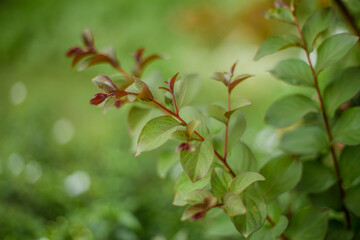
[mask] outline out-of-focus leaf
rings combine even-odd
[[[360,181],[360,145],[356,145],[358,146],[346,146],[342,152],[341,155],[339,163],[340,171],[342,177],[343,183],[346,186],[350,186],[354,183],[356,183]]]
[[[235,77],[229,84],[228,87],[228,92],[231,93],[234,88],[239,84],[245,80],[251,77],[253,77],[253,75],[245,74]]]
[[[311,99],[303,95],[297,94],[296,95],[292,95],[284,97],[274,102],[269,108],[266,114],[265,119],[267,123],[280,128],[287,127],[293,124],[310,112],[316,112],[320,110],[317,103]]]
[[[190,220],[190,221],[194,221],[202,219],[205,215],[208,209],[208,207],[204,204],[196,204],[187,208],[184,212],[181,218],[181,221]]]
[[[187,122],[189,122],[193,120],[197,120],[200,121],[199,125],[197,126],[196,130],[201,136],[205,138],[210,137],[209,134],[209,130],[207,127],[204,116],[199,110],[193,107],[187,106],[180,109],[180,116]]]
[[[223,83],[225,86],[229,86],[228,85],[230,81],[230,77],[228,73],[222,72],[216,72],[212,74],[211,77],[213,79]]]
[[[343,222],[332,220],[330,220],[327,232],[325,239],[328,240],[340,240],[338,239],[345,240],[350,240],[354,239],[354,233],[352,230],[346,229],[346,228],[343,223]]]
[[[157,148],[166,142],[171,134],[173,132],[177,129],[175,128],[181,124],[172,117],[168,116],[161,116],[151,120],[145,125],[140,134],[137,147],[136,156],[138,156],[141,152],[153,150],[153,149]]]
[[[313,240],[320,240],[324,239],[326,233],[328,221],[328,211],[313,207],[308,207],[301,210],[297,211],[294,215],[290,220],[289,226],[285,233],[290,239]]]
[[[158,175],[162,178],[165,178],[171,168],[176,164],[179,159],[178,155],[175,155],[174,152],[173,152],[166,151],[162,152],[158,160],[157,167],[157,171]]]
[[[128,126],[131,133],[134,134],[138,129],[138,128],[142,126],[144,122],[148,117],[151,111],[150,109],[146,108],[142,108],[135,106],[133,107],[132,107],[128,114]]]
[[[268,19],[273,19],[281,21],[292,24],[294,24],[294,18],[290,10],[286,8],[281,7],[279,8],[271,9],[266,12],[265,13],[265,17]]]
[[[344,201],[347,208],[358,217],[360,217],[360,203],[359,205],[360,199],[360,187],[359,185],[355,187],[350,189],[345,192],[345,197]]]
[[[187,78],[183,77],[182,77],[176,81],[175,86],[174,93],[178,109],[179,108],[181,108],[183,106],[185,99],[187,95],[188,89],[188,82]]]
[[[250,100],[246,98],[242,97],[238,97],[231,100],[231,110],[226,112],[225,115],[226,118],[230,118],[232,114],[236,112],[238,110],[243,107],[248,106],[252,104]]]
[[[225,124],[226,124],[227,120],[225,116],[226,110],[220,106],[216,105],[210,105],[207,109],[207,114],[211,117]]]
[[[301,60],[297,59],[288,59],[282,61],[278,63],[274,69],[269,72],[276,78],[285,82],[289,84],[302,86],[306,86],[310,87],[314,86],[314,82],[311,70],[308,64]]]
[[[260,182],[259,185],[263,191],[266,199],[269,202],[280,194],[290,190],[294,188],[300,180],[302,171],[302,164],[299,160],[292,156],[288,155],[283,155],[272,159],[261,168],[260,173],[265,177],[266,181]]]
[[[255,62],[259,60],[263,57],[267,55],[275,53],[279,51],[290,47],[297,46],[299,45],[300,39],[294,36],[282,37],[274,36],[276,37],[271,37],[264,41],[259,48],[254,58]]]
[[[191,152],[187,151],[182,151],[180,154],[180,160],[183,168],[193,182],[195,182],[204,177],[208,172],[213,161],[213,147],[212,142],[210,137],[204,139],[204,141],[198,142],[194,144],[195,151]]]
[[[281,215],[275,225],[271,230],[272,236],[275,240],[276,239],[285,231],[287,227],[289,222],[286,216],[282,215]]]
[[[192,139],[192,137],[196,129],[196,128],[200,123],[200,121],[198,120],[194,120],[190,121],[187,125],[186,130],[187,136],[188,134],[189,139]]]
[[[247,210],[246,209],[240,196],[239,195],[232,192],[227,192],[223,194],[222,199],[222,203],[223,201],[225,212],[229,215],[227,216],[233,217],[239,215],[245,214]]]
[[[106,93],[114,93],[119,90],[118,89],[116,86],[108,76],[104,75],[99,75],[92,79],[92,81],[94,84],[96,86],[101,90]]]
[[[329,148],[330,144],[329,143],[328,138],[324,130],[316,126],[303,126],[291,131],[285,133],[282,138],[280,144],[282,149],[288,152],[296,154],[305,154],[320,153],[325,151]]]
[[[248,187],[240,196],[244,201],[244,206],[245,204],[247,210],[246,214],[242,215],[238,215],[234,217],[231,217],[231,220],[238,231],[246,238],[251,234],[263,226],[265,220],[267,215],[267,211],[266,204],[264,198],[262,194],[258,189],[252,187]]]
[[[312,193],[308,194],[308,196],[311,201],[312,205],[323,208],[330,208],[336,211],[342,211],[342,202],[340,198],[340,194],[338,185],[336,184],[331,187],[323,192],[317,193]]]
[[[336,110],[341,104],[355,96],[360,90],[360,67],[351,67],[344,70],[338,75],[336,77],[325,89],[324,94],[324,102],[328,116],[331,118],[333,117]]]
[[[218,202],[218,200],[216,196],[210,192],[204,189],[197,189],[190,192],[184,196],[184,201],[185,201],[190,204],[194,204],[205,203],[209,206],[215,206]]]
[[[232,115],[236,117],[234,117],[230,118],[229,125],[228,148],[229,150],[229,152],[236,143],[240,140],[246,128],[246,122],[245,118],[241,112],[239,110],[237,115]]]
[[[220,198],[224,193],[229,191],[229,188],[228,190],[231,180],[232,182],[232,178],[231,174],[227,172],[221,168],[214,168],[211,175],[211,186],[212,190],[217,197]]]
[[[315,41],[319,34],[327,29],[334,19],[335,13],[333,9],[329,8],[325,8],[318,11],[310,17],[309,17],[305,23],[302,28],[303,35],[305,42],[306,47],[309,52],[311,52],[313,48],[313,45]]]
[[[230,191],[238,194],[242,193],[246,188],[255,182],[260,181],[264,181],[265,179],[260,173],[254,172],[242,172],[235,177],[231,183],[230,187]]]
[[[334,142],[340,142],[349,145],[356,145],[360,143],[360,107],[354,107],[345,111],[336,122],[332,129],[333,130]]]
[[[332,186],[337,181],[334,173],[332,170],[320,163],[315,161],[316,162],[304,162],[303,164],[303,168],[302,177],[297,187],[297,189],[298,189],[305,192],[321,192],[326,190]]]
[[[103,114],[106,114],[111,107],[113,107],[116,99],[115,96],[109,96],[105,102],[103,109]]]
[[[343,58],[355,45],[358,41],[358,37],[352,35],[347,33],[343,33],[334,35],[327,39],[319,46],[318,51],[318,55],[316,67],[316,72],[319,72],[324,69],[334,64]]]
[[[257,162],[254,155],[248,146],[244,143],[240,141],[236,144],[234,146],[231,151],[231,154],[228,155],[227,161],[229,165],[233,170],[236,174],[238,174],[242,172],[251,171],[257,171]]]
[[[94,46],[94,38],[92,32],[88,29],[84,29],[82,33],[82,35],[83,41],[86,46],[90,48],[93,48]]]

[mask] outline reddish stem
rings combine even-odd
[[[223,164],[228,170],[233,177],[236,177],[236,175],[229,165],[227,163],[225,159],[224,160],[222,156],[221,158],[221,156],[214,148],[214,152],[216,156]]]

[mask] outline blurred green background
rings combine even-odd
[[[263,12],[272,6],[272,0],[235,1],[231,0],[136,0],[65,0],[59,1],[31,0],[1,0],[0,5],[0,175],[0,240],[52,239],[125,239],[177,240],[196,239],[239,239],[230,235],[234,230],[230,222],[216,221],[211,218],[195,223],[179,222],[183,209],[172,205],[174,182],[179,171],[177,167],[163,180],[157,175],[156,166],[159,152],[145,153],[135,159],[125,117],[129,107],[119,110],[112,109],[104,116],[101,110],[87,103],[97,90],[89,80],[100,73],[110,75],[116,72],[108,66],[96,66],[79,73],[70,68],[71,60],[64,57],[66,51],[72,46],[81,44],[80,35],[83,28],[89,28],[93,31],[98,48],[114,45],[121,64],[130,71],[133,65],[132,53],[143,45],[149,53],[165,53],[170,59],[155,62],[145,72],[145,77],[158,77],[159,84],[178,71],[182,74],[198,73],[202,81],[201,89],[194,102],[200,106],[225,100],[226,92],[219,83],[208,79],[211,73],[217,71],[227,71],[233,62],[238,61],[238,73],[249,73],[257,76],[245,82],[234,94],[247,97],[253,101],[253,105],[244,111],[249,125],[244,139],[255,150],[260,162],[271,152],[275,141],[273,129],[266,127],[263,121],[265,111],[272,101],[291,91],[298,91],[271,78],[267,71],[286,54],[297,54],[296,50],[268,57],[256,63],[252,60],[260,43],[269,36],[287,31],[288,26],[263,19]],[[308,1],[303,1],[302,10],[304,16],[309,14],[325,1]]]

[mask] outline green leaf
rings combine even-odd
[[[360,217],[360,186],[358,185],[357,187],[349,189],[349,190],[345,192],[345,197],[344,201],[347,208],[358,217]]]
[[[165,178],[170,169],[176,164],[178,160],[178,156],[173,153],[174,152],[165,151],[163,152],[162,152],[158,160],[157,169],[158,174],[161,178]]]
[[[333,9],[329,8],[325,8],[318,11],[310,17],[308,19],[305,23],[302,28],[303,35],[305,42],[306,47],[309,52],[311,52],[313,48],[313,45],[315,41],[319,34],[327,29],[334,19],[335,13]]]
[[[307,207],[295,213],[293,217],[290,220],[289,226],[285,233],[290,239],[313,240],[320,240],[324,239],[326,233],[328,221],[328,212],[324,210],[318,208],[312,207]]]
[[[353,97],[360,91],[360,67],[351,67],[344,70],[338,75],[336,77],[325,89],[324,94],[324,100],[326,111],[329,117],[332,118],[335,112],[339,106]]]
[[[241,173],[235,177],[231,183],[230,187],[230,191],[238,194],[242,193],[245,189],[253,183],[257,181],[264,181],[265,179],[262,175],[256,172],[243,172]]]
[[[181,218],[181,221],[189,220],[191,221],[195,221],[203,218],[208,210],[208,207],[204,204],[196,204],[187,208],[184,212]]]
[[[92,79],[92,81],[94,84],[96,86],[101,90],[106,93],[115,93],[118,89],[111,79],[107,76],[102,74],[103,75],[99,75]]]
[[[340,142],[349,145],[356,145],[360,143],[360,107],[354,107],[345,111],[335,123],[335,124],[332,129],[333,130],[334,142]]]
[[[140,127],[144,125],[150,114],[151,110],[149,109],[142,108],[135,106],[131,108],[128,114],[128,126],[130,130],[130,131],[133,135]]]
[[[227,120],[225,116],[226,110],[220,106],[216,105],[210,105],[207,109],[207,114],[211,117],[225,124],[226,124]]]
[[[186,131],[187,134],[190,140],[191,140],[196,128],[200,123],[200,121],[198,120],[193,120],[191,121],[187,124]]]
[[[342,202],[340,196],[339,188],[337,184],[336,184],[331,187],[323,192],[317,193],[312,193],[307,195],[311,201],[311,203],[315,206],[321,207],[330,208],[336,211],[343,211],[342,206]]]
[[[360,180],[360,145],[356,145],[358,146],[346,146],[344,150],[343,150],[341,154],[339,163],[340,171],[343,181],[344,186],[350,186],[355,183],[355,184],[359,182]]]
[[[286,8],[281,8],[283,7],[279,8],[271,9],[266,12],[265,13],[265,17],[268,19],[273,19],[281,21],[292,24],[295,24],[293,15],[292,14],[290,10]]]
[[[245,214],[247,210],[246,209],[240,196],[232,192],[226,192],[222,197],[222,201],[224,205],[224,209],[228,216],[233,217],[239,215]]]
[[[328,240],[340,240],[338,239],[345,240],[350,240],[354,239],[354,234],[352,230],[346,229],[346,228],[343,223],[343,222],[332,220],[330,220],[327,232],[325,239]]]
[[[217,197],[220,198],[221,198],[224,193],[229,191],[229,188],[228,190],[231,180],[232,182],[232,177],[230,173],[221,168],[214,168],[211,175],[211,186],[212,190]]]
[[[179,206],[183,206],[187,204],[184,200],[184,196],[193,190],[205,188],[209,183],[210,181],[210,174],[195,183],[194,184],[184,171],[178,177],[176,181],[175,187],[175,191],[176,193],[175,198],[173,202],[174,205]]]
[[[310,87],[314,86],[314,82],[311,70],[308,64],[301,60],[297,59],[288,59],[282,61],[278,63],[274,69],[269,72],[276,78],[285,82],[289,84],[295,85],[306,86],[310,86]]]
[[[280,194],[293,189],[297,185],[300,180],[302,171],[302,163],[294,157],[289,155],[283,155],[272,159],[261,168],[260,173],[265,177],[266,181],[260,182],[259,185],[263,191],[266,199],[269,202]]]
[[[257,162],[254,155],[248,146],[244,143],[240,141],[236,144],[234,146],[229,155],[227,159],[227,161],[229,165],[233,170],[236,174],[238,174],[242,172],[251,171],[256,171],[257,169]]]
[[[286,216],[281,215],[273,228],[271,229],[272,237],[275,239],[281,235],[286,229],[288,225],[289,222]]]
[[[182,77],[175,82],[174,93],[177,105],[177,106],[179,109],[183,106],[185,99],[187,95],[188,86],[188,82],[187,78],[183,77]]]
[[[264,41],[259,48],[254,58],[255,62],[259,60],[263,57],[267,55],[272,54],[284,49],[295,46],[298,46],[298,42],[300,42],[300,39],[295,38],[297,37],[290,36],[287,38],[280,37],[274,36],[276,37],[271,37]]]
[[[316,72],[319,72],[324,69],[334,64],[343,58],[355,45],[358,41],[358,37],[352,35],[347,33],[342,33],[340,34],[334,35],[327,39],[319,46],[318,51],[318,55],[316,67]]]
[[[195,190],[190,192],[184,196],[184,201],[190,204],[206,203],[207,205],[211,207],[216,205],[218,202],[218,200],[216,196],[210,192],[204,189],[197,189]]]
[[[185,107],[183,107],[180,111],[180,116],[187,122],[191,122],[192,120],[196,120],[200,121],[200,122],[196,129],[197,129],[197,131],[203,138],[209,137],[209,131],[206,125],[205,118],[204,120],[204,115],[197,109],[193,107],[187,106]]]
[[[187,151],[182,151],[180,154],[180,160],[183,168],[193,182],[195,182],[204,177],[208,172],[210,168],[213,161],[213,147],[212,142],[210,137],[204,139],[204,141],[198,142],[194,144],[195,151],[191,152]]]
[[[242,97],[237,97],[239,98],[232,99],[231,102],[231,110],[226,112],[225,115],[226,118],[230,118],[232,114],[236,112],[238,110],[243,107],[248,106],[252,104],[250,100],[246,98]]]
[[[173,118],[169,116],[161,116],[151,120],[145,125],[140,134],[138,141],[137,151],[135,156],[138,156],[142,152],[152,150],[159,147],[167,141],[169,137],[176,129],[176,127],[180,125],[178,121]]]
[[[224,72],[216,72],[212,74],[211,77],[213,79],[223,83],[225,86],[229,86],[228,85],[230,81],[230,75],[228,73]]]
[[[246,122],[245,118],[241,112],[239,111],[235,118],[234,117],[230,118],[229,125],[228,147],[229,152],[236,143],[240,140],[242,136],[245,131],[246,127]]]
[[[171,139],[183,141],[184,143],[184,141],[188,141],[188,136],[185,130],[177,130],[173,132],[170,136]]]
[[[144,101],[152,101],[154,98],[147,84],[141,80],[137,78],[134,77],[134,83],[136,88],[139,92],[138,91],[137,99],[140,99]]]
[[[336,177],[333,171],[321,163],[315,161],[313,162],[307,162],[303,163],[303,169],[302,178],[297,187],[297,189],[298,189],[305,192],[321,192],[326,190],[336,183]]]
[[[248,187],[240,196],[244,201],[244,205],[246,206],[247,210],[246,214],[242,215],[238,215],[234,217],[231,217],[231,220],[238,231],[246,238],[251,234],[261,228],[263,225],[267,215],[267,211],[266,204],[264,198],[262,194],[258,189],[253,187]]]
[[[288,152],[296,154],[305,154],[320,153],[326,151],[330,146],[325,132],[320,128],[316,126],[302,126],[291,131],[284,134],[281,140],[281,148]]]
[[[310,112],[319,112],[318,104],[313,100],[303,95],[297,94],[296,95],[292,95],[284,97],[274,102],[269,108],[267,112],[265,117],[265,121],[269,124],[279,128],[287,127],[293,124]]]

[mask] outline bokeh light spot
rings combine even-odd
[[[65,188],[67,192],[70,196],[76,196],[81,194],[85,192],[89,189],[91,183],[91,179],[88,173],[87,173],[83,171],[77,171],[67,177],[64,181]]]
[[[26,99],[27,93],[27,89],[24,83],[20,82],[17,82],[11,87],[10,92],[10,98],[11,102],[15,105],[17,105],[21,103]]]
[[[62,118],[64,119],[61,119],[56,122],[55,123],[53,127],[53,135],[56,141],[60,144],[65,144],[69,142],[73,137],[74,133],[74,128],[72,123],[68,119]]]
[[[24,166],[24,161],[21,155],[17,154],[18,153],[14,153],[10,155],[8,159],[8,167],[11,172],[15,175],[19,175],[23,170]]]
[[[25,170],[25,174],[26,180],[30,183],[34,183],[39,180],[42,175],[42,169],[40,165],[40,164],[35,161],[30,161],[26,166]]]

